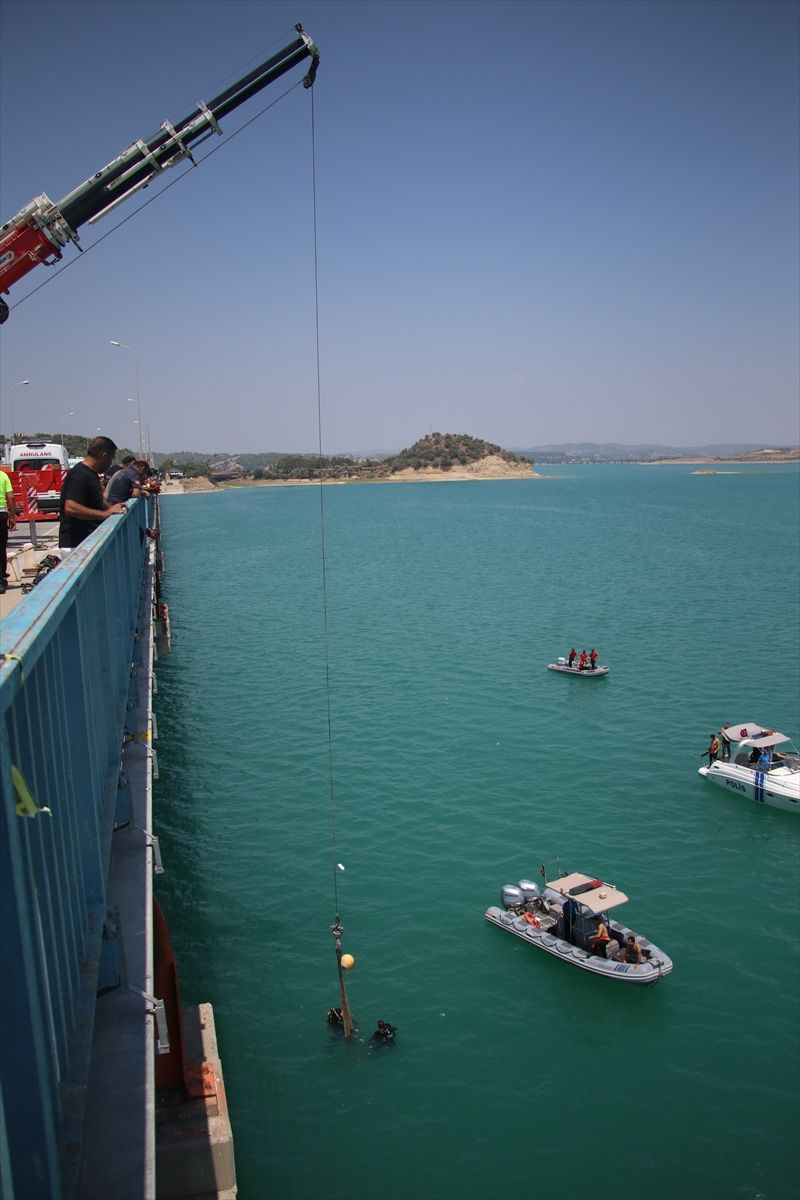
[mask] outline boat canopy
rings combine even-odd
[[[574,872],[545,884],[548,888],[574,899],[580,904],[590,909],[593,913],[598,914],[627,902],[629,897],[612,885],[599,880],[595,877]]]
[[[777,732],[771,732],[762,736],[745,738],[741,740],[740,745],[745,746],[752,746],[758,748],[768,748],[786,742],[790,740],[787,736]]]
[[[725,735],[733,741],[740,742],[745,739],[758,737],[774,732],[752,722],[733,722],[726,727],[724,731]]]

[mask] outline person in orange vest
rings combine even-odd
[[[577,656],[577,652],[575,648],[572,648],[569,653],[568,661],[568,665],[571,669],[573,667],[574,661]]]
[[[593,648],[589,655],[591,668],[592,670],[596,670],[598,656],[596,650]]]
[[[584,649],[581,653],[579,664],[579,670],[583,671],[587,669],[588,662],[588,658],[587,653]]]

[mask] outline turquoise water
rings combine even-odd
[[[174,653],[158,666],[159,764],[155,818],[167,872],[158,886],[180,964],[184,1000],[214,1004],[233,1123],[241,1200],[584,1200],[774,1200],[798,1196],[799,819],[723,792],[696,774],[710,733],[724,721],[758,720],[800,739],[798,644],[799,471],[790,465],[697,477],[689,466],[560,468],[541,481],[336,486],[324,489],[333,750],[334,806],[329,789],[319,488],[264,488],[166,498],[162,508]],[[484,921],[502,886],[556,864],[565,868],[599,874],[630,894],[624,918],[667,950],[676,970],[656,988],[630,990],[565,967]],[[347,982],[361,1037],[349,1046],[329,1034],[324,1015],[338,994],[332,943],[336,860],[345,948],[358,960]],[[607,680],[575,680],[544,669],[571,646],[596,648],[613,669]],[[373,1051],[367,1039],[379,1016],[399,1027],[398,1045]]]

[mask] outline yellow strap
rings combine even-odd
[[[51,810],[46,807],[39,806],[35,800],[25,779],[20,770],[12,764],[11,769],[12,781],[16,798],[16,815],[32,818],[36,816],[41,812],[52,816]]]

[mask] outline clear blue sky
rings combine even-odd
[[[323,450],[399,449],[431,430],[469,433],[512,448],[567,441],[797,444],[800,329],[798,5],[790,1],[415,3],[128,0],[48,3],[2,0],[0,219],[5,221],[40,191],[57,201],[132,142],[186,112],[291,38],[300,20],[322,52],[315,96]],[[17,307],[2,330],[1,395],[5,414],[12,385],[16,427],[108,432],[121,444],[135,444],[133,356],[108,345],[115,338],[137,349],[143,414],[155,450],[315,450],[317,443],[310,94],[299,87],[195,171],[182,166],[164,176],[189,175],[89,253],[65,252],[74,265]],[[222,122],[227,136],[284,90],[280,81]],[[135,199],[81,234],[86,248],[138,205]],[[11,291],[15,305],[54,271],[39,266]]]

